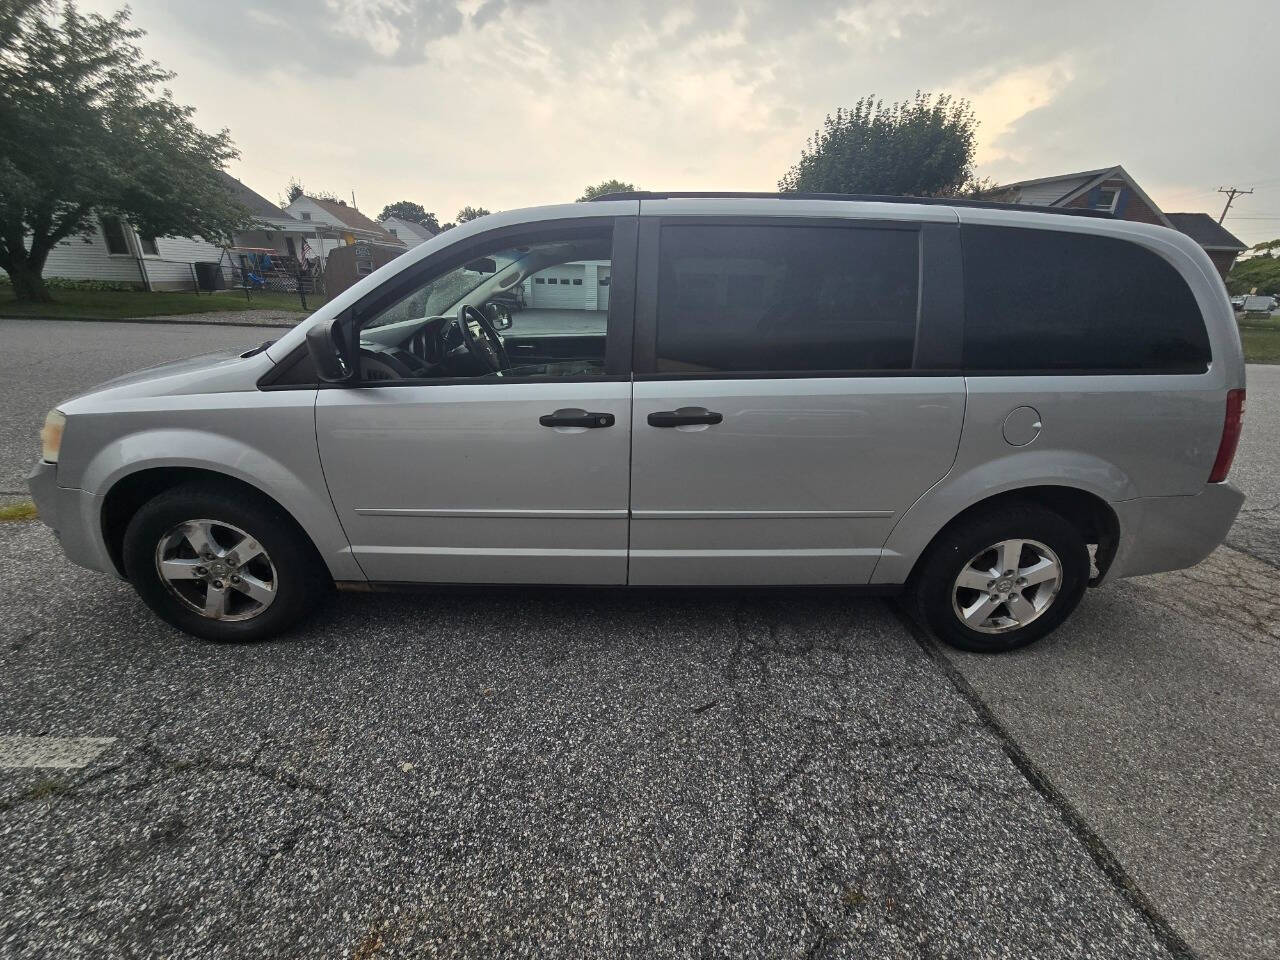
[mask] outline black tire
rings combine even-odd
[[[1073,524],[1059,514],[1038,505],[1022,503],[968,518],[945,530],[930,547],[914,575],[909,589],[913,615],[931,636],[951,646],[975,652],[1001,652],[1023,647],[1049,634],[1067,618],[1079,603],[1087,586],[1090,564],[1087,545]],[[1040,614],[1026,624],[1000,633],[981,632],[966,625],[953,607],[957,578],[971,559],[992,545],[1015,539],[1038,541],[1056,554],[1063,572],[1057,593]]]
[[[286,630],[319,606],[332,589],[332,582],[316,550],[289,515],[266,498],[247,491],[206,484],[190,484],[165,491],[143,505],[128,523],[123,542],[123,558],[126,574],[143,601],[164,620],[186,633],[215,642],[246,642],[264,639]],[[275,597],[260,613],[246,620],[218,620],[205,617],[176,597],[157,571],[156,550],[162,539],[177,526],[198,519],[228,524],[248,533],[260,543],[274,568]]]

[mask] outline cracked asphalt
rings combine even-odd
[[[301,632],[260,646],[211,646],[156,622],[125,585],[70,565],[40,523],[0,523],[0,735],[116,738],[83,770],[0,769],[0,957],[497,956],[578,957],[1273,957],[1277,955],[1277,648],[1280,573],[1266,547],[1280,532],[1274,508],[1243,518],[1226,547],[1197,569],[1092,590],[1074,619],[1047,641],[1013,657],[968,657],[923,645],[891,603],[824,591],[728,592],[501,590],[337,596]],[[0,322],[1,492],[18,490],[43,410],[68,393],[133,366],[255,340],[252,329],[58,323],[56,342],[40,324]],[[1260,506],[1276,486],[1280,369],[1251,368],[1249,423],[1236,477]]]

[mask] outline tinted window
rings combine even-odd
[[[657,369],[666,372],[743,372],[902,369],[911,367],[918,302],[919,235],[916,231],[873,228],[774,226],[676,226],[663,227],[660,246]]]
[[[969,370],[1205,370],[1210,353],[1202,316],[1192,293],[1178,271],[1156,254],[1130,242],[1107,237],[1021,228],[967,226],[963,228],[965,299],[964,365]]]

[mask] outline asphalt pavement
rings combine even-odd
[[[1251,368],[1249,417],[1235,477],[1260,509],[1241,519],[1228,546],[1195,570],[1113,584],[1089,593],[1074,619],[1048,640],[1014,656],[972,658],[924,644],[892,604],[829,591],[717,592],[514,590],[337,596],[296,634],[257,646],[213,646],[176,633],[154,619],[125,585],[70,565],[39,523],[0,523],[0,759],[39,749],[86,752],[86,766],[0,769],[0,956],[480,956],[1144,957],[1269,958],[1277,955],[1277,673],[1280,571],[1275,564],[1280,368]],[[258,342],[258,330],[0,321],[0,490],[20,490],[44,411],[69,393],[150,362]]]

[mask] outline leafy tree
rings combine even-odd
[[[458,224],[451,222],[447,222],[440,225],[440,232],[444,232],[453,228]]]
[[[1238,260],[1233,266],[1226,280],[1228,291],[1233,295],[1247,294],[1256,288],[1259,294],[1280,294],[1280,259],[1263,255],[1244,260]]]
[[[862,97],[851,109],[842,108],[827,116],[822,129],[813,135],[802,150],[801,158],[779,182],[779,190],[883,195],[952,196],[972,193],[984,185],[974,177],[973,162],[978,122],[968,100],[917,92],[911,100],[885,105],[873,96]]]
[[[461,224],[490,214],[490,211],[482,207],[473,207],[468,205],[461,209],[456,216],[456,223]]]
[[[0,0],[0,266],[9,274],[18,300],[50,301],[51,297],[42,275],[50,251],[63,239],[94,230],[94,215],[115,215],[129,221],[141,236],[198,235],[219,242],[253,221],[250,212],[233,197],[220,170],[237,154],[226,130],[210,136],[193,125],[191,108],[177,104],[161,85],[174,75],[144,57],[135,43],[144,33],[130,26],[127,7],[108,16],[80,13],[72,1],[57,9],[51,0]]]
[[[422,205],[406,200],[386,205],[377,219],[381,221],[391,217],[395,217],[404,221],[421,225],[438,232],[441,228],[434,213],[426,211]]]
[[[285,199],[282,203],[282,206],[286,206],[305,194],[304,188],[300,181],[295,178],[291,178],[287,190]]]
[[[598,184],[586,187],[576,202],[586,202],[611,193],[628,192],[635,192],[639,189],[633,184],[615,179],[609,179]]]

